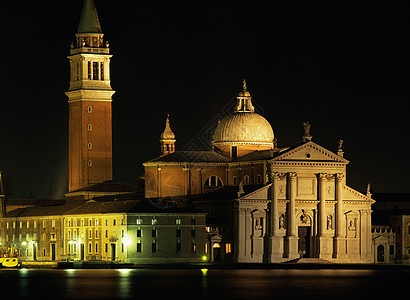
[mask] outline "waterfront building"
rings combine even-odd
[[[346,185],[346,167],[349,162],[344,156],[342,146],[343,140],[339,141],[337,151],[333,152],[312,141],[309,122],[304,123],[304,133],[301,143],[290,147],[278,147],[271,125],[265,118],[255,112],[245,80],[243,88],[237,97],[234,111],[219,122],[213,135],[213,150],[203,151],[179,151],[174,149],[171,153],[166,153],[161,149],[161,156],[144,163],[145,171],[145,196],[149,198],[165,197],[177,199],[183,197],[185,200],[183,204],[203,209],[208,213],[207,227],[218,228],[218,233],[210,232],[210,239],[218,239],[212,245],[219,247],[235,262],[281,262],[303,257],[319,258],[339,262],[370,262],[372,258],[371,239],[371,206],[374,202],[370,194],[363,194]],[[166,119],[166,132],[170,131],[169,118]],[[216,254],[212,257],[221,257]]]

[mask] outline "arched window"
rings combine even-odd
[[[205,181],[205,187],[214,187],[223,186],[222,180],[217,176],[215,175],[210,175]]]
[[[249,185],[251,183],[250,178],[248,175],[246,175],[244,176],[242,181],[244,185]]]

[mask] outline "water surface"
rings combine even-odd
[[[0,273],[0,284],[2,299],[6,294],[13,299],[86,299],[90,298],[101,299],[133,299],[149,297],[148,299],[361,299],[390,299],[394,290],[394,295],[407,294],[410,283],[410,270],[356,270],[330,269],[308,270],[286,269],[277,270],[265,269],[261,270],[249,269],[211,269],[207,270],[193,269],[184,270],[180,269],[112,269],[90,270],[85,269],[49,270],[35,270],[31,269],[11,270],[2,269]]]

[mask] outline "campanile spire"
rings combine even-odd
[[[67,93],[69,108],[69,192],[97,183],[112,180],[112,115],[111,110],[112,96],[115,92],[111,89],[110,72],[110,50],[107,42],[104,46],[103,35],[94,1],[90,0],[85,0],[76,36],[76,43],[71,45],[70,54],[68,58],[70,62],[70,85]]]

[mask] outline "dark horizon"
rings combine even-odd
[[[143,171],[142,163],[160,155],[159,137],[164,128],[166,112],[170,112],[171,127],[176,136],[176,150],[206,147],[201,143],[217,117],[231,105],[242,86],[242,79],[246,78],[253,103],[271,124],[280,147],[292,146],[302,141],[303,129],[302,122],[309,120],[314,142],[332,151],[337,151],[337,141],[343,137],[345,158],[349,160],[347,184],[363,193],[369,181],[374,192],[393,192],[410,193],[407,181],[410,162],[405,160],[410,144],[410,134],[405,105],[408,101],[409,63],[410,44],[407,37],[410,30],[409,3],[356,3],[353,7],[346,3],[255,3],[251,1],[231,2],[197,2],[187,5],[163,1],[117,2],[97,0],[96,4],[105,40],[109,42],[111,54],[111,85],[116,92],[113,97],[113,153],[114,181],[136,184]],[[61,198],[67,187],[68,127],[68,110],[66,93],[69,83],[69,66],[67,56],[76,32],[83,1],[72,1],[63,6],[53,2],[6,3],[7,16],[1,22],[4,29],[1,53],[5,63],[1,77],[3,85],[1,119],[4,125],[1,131],[0,166],[8,194],[15,197]],[[191,141],[198,137],[194,147]]]

